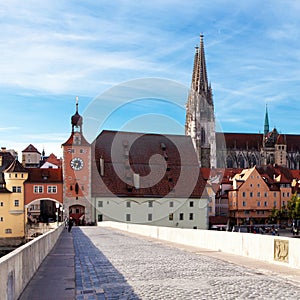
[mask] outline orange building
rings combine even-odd
[[[28,180],[24,183],[25,195],[25,210],[27,207],[27,212],[28,216],[34,219],[41,219],[41,221],[48,221],[48,218],[55,218],[57,211],[55,203],[59,203],[62,209],[63,197],[63,188],[62,169],[60,168],[55,169],[51,168],[44,169],[38,168],[28,168]],[[60,219],[62,219],[62,211],[60,211]]]
[[[232,190],[228,190],[229,212],[229,217],[232,223],[239,225],[244,224],[263,224],[267,223],[273,208],[280,209],[285,206],[286,206],[292,195],[292,186],[291,188],[292,179],[289,172],[283,172],[288,170],[283,168],[275,167],[268,165],[268,166],[257,168],[256,166],[250,169],[245,169],[235,175],[232,179]]]

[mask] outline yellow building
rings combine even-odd
[[[24,211],[24,182],[28,177],[28,173],[21,163],[12,156],[9,152],[1,151],[0,154],[0,226],[0,245],[11,245],[9,246],[17,245],[23,242],[25,231],[25,223],[26,217]]]

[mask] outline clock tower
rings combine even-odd
[[[82,130],[83,120],[82,116],[78,112],[78,97],[76,97],[76,112],[71,118],[72,131],[68,140],[62,145],[63,151],[63,165],[64,193],[63,198],[64,203],[65,215],[74,219],[77,225],[89,224],[95,221],[93,214],[93,206],[91,200],[91,146],[84,137]]]

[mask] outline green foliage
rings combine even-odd
[[[295,192],[292,197],[290,201],[288,201],[288,206],[287,204],[288,212],[288,216],[290,220],[299,219],[300,219],[300,196],[299,198]]]

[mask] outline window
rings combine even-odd
[[[2,202],[0,202],[0,206],[3,207],[4,203]]]
[[[277,206],[277,202],[275,200],[273,204],[274,206],[275,208]]]
[[[148,202],[148,207],[153,207],[153,201],[151,200],[149,201]]]
[[[261,206],[261,202],[259,201],[257,201],[257,206],[260,207]]]
[[[18,178],[18,174],[16,172],[15,177],[16,178]]]
[[[242,204],[244,206],[246,206],[246,201],[243,201]]]
[[[14,200],[14,205],[15,207],[19,207],[19,200]]]
[[[243,192],[242,195],[244,197],[246,197],[246,192]]]
[[[174,205],[173,201],[170,201],[169,203],[169,207],[173,207]]]
[[[130,214],[126,214],[126,221],[129,222],[131,221],[131,215]]]
[[[282,201],[282,206],[285,206],[285,201]],[[276,202],[275,200],[274,202]]]
[[[258,192],[257,195],[257,197],[260,197],[260,192]]]
[[[148,214],[148,221],[152,221],[152,214],[150,214],[152,213]]]
[[[287,193],[287,197],[290,197],[290,193],[288,191]]]
[[[8,228],[9,229],[5,229],[5,234],[11,234],[12,233],[12,229]]]
[[[17,193],[21,193],[21,186],[13,186],[12,188],[12,192]]]
[[[170,213],[169,216],[169,220],[172,221],[173,221],[173,213]]]
[[[103,220],[103,215],[102,214],[98,214],[98,222],[102,222]]]
[[[179,220],[184,220],[184,213],[180,213],[179,216]]]
[[[277,194],[278,193],[274,192],[274,196],[276,199]]]
[[[57,186],[48,186],[48,193],[54,194],[52,193],[57,193]]]
[[[68,152],[71,153],[75,153],[75,149],[71,148],[72,149],[68,149]]]
[[[268,202],[266,200],[264,203],[265,208],[267,205],[268,207]]]
[[[34,186],[33,190],[34,188],[34,193],[43,193],[43,188],[45,187],[41,186]]]
[[[246,215],[250,214],[249,210],[245,210],[244,213]]]
[[[129,201],[126,202],[126,207],[129,208],[131,207],[131,202]]]
[[[103,201],[98,201],[98,207],[103,207]]]
[[[3,217],[0,217],[0,222],[3,222]]]
[[[260,184],[258,182],[257,187],[260,187]]]
[[[268,193],[266,191],[264,194],[264,197],[268,197]]]
[[[253,192],[250,192],[250,197],[253,197]]]
[[[194,201],[190,201],[189,204],[190,207],[194,207]]]
[[[284,193],[283,191],[282,196],[285,197],[285,192]]]
[[[189,215],[189,220],[193,220],[194,219],[194,215],[195,214],[191,213]]]

